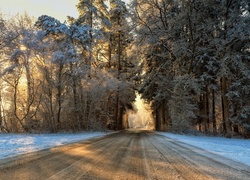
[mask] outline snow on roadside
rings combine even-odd
[[[4,134],[0,133],[0,159],[4,159],[10,157],[16,156],[17,155],[24,154],[37,151],[40,150],[50,148],[56,146],[62,145],[75,142],[82,140],[85,140],[91,138],[103,136],[107,134],[108,133],[102,132],[84,132],[80,133],[69,133],[47,134]]]
[[[177,141],[186,143],[199,148],[204,149],[215,154],[219,155],[232,160],[243,163],[249,166],[250,166],[250,140],[242,139],[230,139],[218,137],[195,136],[183,135],[178,135],[176,134],[159,132],[158,134],[159,134]]]
[[[104,132],[84,132],[82,133],[75,133],[43,134],[4,134],[0,133],[0,160],[18,155],[36,151],[53,147],[91,138],[103,136],[109,133]],[[157,132],[160,134],[171,139],[189,144],[196,147],[204,149],[215,154],[220,155],[226,158],[243,163],[250,166],[250,140],[240,139],[229,139],[217,137],[193,136],[184,135],[180,135],[169,133]]]

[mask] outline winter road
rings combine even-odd
[[[148,131],[126,131],[123,132],[111,134],[101,138],[97,138],[72,144],[18,157],[13,159],[9,159],[0,163],[0,180],[7,180],[18,179],[23,180],[30,179],[34,180],[45,179],[53,180],[72,179],[93,179],[108,180],[113,179],[120,180],[125,179],[132,180],[147,179],[151,180],[162,179],[188,179],[192,180],[219,179],[232,179],[237,180],[250,179],[250,167],[221,157],[207,152],[189,145],[181,143]]]

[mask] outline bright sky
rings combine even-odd
[[[70,16],[77,17],[78,13],[76,9],[76,6],[79,1],[80,0],[0,0],[0,12],[4,14],[5,15],[14,15],[18,13],[22,14],[26,11],[29,15],[36,17],[38,17],[42,15],[48,15],[54,17],[59,20],[62,21],[66,20],[66,16]]]
[[[36,17],[36,18],[42,15],[48,15],[53,17],[63,22],[65,19],[66,21],[66,16],[70,15],[68,16],[78,17],[78,13],[76,7],[76,6],[79,1],[80,0],[0,0],[0,12],[4,14],[5,15],[16,15],[17,13],[21,13],[22,15],[25,11],[30,15]],[[127,2],[131,0],[123,0]]]

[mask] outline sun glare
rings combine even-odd
[[[141,98],[139,94],[136,94],[136,100],[134,104],[134,105],[137,110],[129,113],[128,121],[129,123],[129,128],[138,128],[148,130],[154,130],[155,128],[154,121],[152,115],[152,110],[150,109],[150,105],[144,102]]]
[[[21,45],[20,48],[22,51],[26,50],[27,48],[23,45]]]

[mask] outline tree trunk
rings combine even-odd
[[[118,86],[116,101],[116,112],[115,114],[116,128],[118,131],[121,127],[120,126],[120,107],[119,92],[120,94],[119,89],[119,88]],[[120,80],[121,63],[121,33],[122,32],[118,31],[118,48],[117,52],[118,56],[118,64],[117,69],[118,73],[117,75],[117,79]],[[118,25],[120,25],[120,18],[118,18]]]
[[[191,18],[191,17],[193,13],[193,6],[191,3],[190,6],[188,18],[188,22],[189,30],[190,40],[191,44],[190,44],[192,48],[191,47],[192,51],[192,56],[190,62],[189,68],[188,70],[188,74],[191,74],[193,69],[193,65],[195,60],[196,46],[196,41],[194,39],[194,25],[193,25],[194,23]]]
[[[164,119],[164,110],[163,105],[161,102],[158,107],[156,109],[156,130],[161,131],[163,131]]]
[[[200,98],[198,105],[199,109],[199,114],[197,122],[198,126],[198,129],[201,133],[202,129],[202,125],[203,117],[202,116],[204,112],[203,108],[204,110],[203,105],[203,96],[201,93]]]
[[[124,109],[123,107],[120,107],[119,114],[119,129],[122,130],[124,129],[123,123],[123,119]]]
[[[26,115],[24,122],[26,126],[27,130],[25,131],[30,131],[29,123],[31,122],[32,116],[30,111],[31,109],[31,107],[33,103],[34,97],[34,93],[33,93],[31,85],[32,83],[30,70],[28,64],[28,58],[26,61],[27,63],[25,65],[26,74],[27,84],[27,96],[26,109],[26,113],[25,117]]]
[[[19,117],[18,109],[17,100],[18,102],[17,98],[18,90],[19,81],[21,76],[19,76],[16,80],[15,78],[14,89],[14,97],[13,101],[14,105],[14,116],[15,116],[17,120],[20,124],[22,128],[22,130],[26,131],[26,129],[25,125],[22,120],[24,120]]]
[[[123,127],[124,129],[128,129],[129,127],[129,121],[128,123],[129,119],[128,120],[129,116],[127,112],[123,117]]]
[[[3,127],[2,112],[2,108],[1,103],[2,105],[1,91],[0,93],[0,132],[3,132],[4,128]]]
[[[70,65],[72,80],[73,97],[74,101],[74,126],[76,126],[77,126],[78,130],[82,129],[81,128],[80,120],[79,109],[78,97],[77,92],[77,82],[75,74],[74,76],[73,68],[73,64],[71,63]],[[75,128],[76,128],[76,127],[73,127]]]
[[[86,129],[86,125],[85,122],[86,122],[84,117],[85,110],[84,106],[85,106],[84,96],[84,92],[83,88],[81,84],[79,84],[80,97],[79,102],[79,114],[81,129]]]
[[[90,33],[90,49],[89,56],[89,60],[88,64],[90,67],[91,69],[91,65],[93,53],[93,34],[92,30],[93,26],[93,9],[92,11],[93,7],[93,0],[91,0],[90,15],[90,21],[89,23],[91,24],[89,24],[91,28]]]
[[[118,79],[120,79],[121,64],[121,53],[122,55],[121,48],[121,32],[119,29],[118,34],[118,53],[117,51],[118,57]],[[120,23],[120,18],[118,18],[118,25],[121,26]]]
[[[164,110],[165,108],[165,114],[164,112],[165,116],[165,120],[166,128],[168,128],[164,130],[169,130],[171,128],[172,124],[169,112],[169,108],[167,104],[167,103],[164,102],[165,104],[164,108],[165,106]]]
[[[227,135],[227,136],[231,136],[231,127],[229,117],[229,104],[227,96],[226,98],[227,90],[227,78],[223,76],[221,80],[222,92],[221,97],[222,95],[222,101],[223,107],[222,105],[223,113],[223,118],[225,119],[223,119],[225,126],[225,131]]]
[[[116,130],[120,130],[120,118],[119,120],[120,115],[119,117],[120,112],[118,111],[120,111],[120,107],[119,94],[119,89],[118,89],[116,97],[116,105],[115,118],[116,126]]]
[[[6,120],[4,116],[4,110],[2,104],[2,95],[0,90],[0,132],[4,132],[4,131],[9,133],[10,132],[7,126],[7,124]]]
[[[205,122],[204,120],[205,124],[205,132],[209,132],[209,122],[210,124],[209,119],[209,100],[208,96],[209,92],[208,94],[208,88],[206,84],[206,89],[204,95],[203,102],[204,100],[204,112]]]
[[[78,99],[76,85],[76,80],[74,76],[73,78],[73,90],[74,106],[74,112],[75,120],[78,127],[78,130],[82,129],[81,128],[79,114]]]
[[[57,90],[57,101],[58,105],[57,118],[57,129],[58,131],[61,127],[61,117],[62,101],[62,75],[63,65],[61,62],[59,65],[58,79]]]
[[[53,106],[53,94],[52,89],[51,87],[47,88],[49,89],[49,95],[48,93],[49,97],[49,105],[50,117],[50,121],[52,133],[55,133],[56,131],[56,125],[54,113]]]
[[[159,123],[160,125],[159,120],[159,112],[158,108],[156,108],[155,113],[155,129],[158,130],[160,129]]]
[[[85,122],[86,124],[85,125],[86,129],[89,129],[90,120],[89,116],[91,109],[90,110],[91,106],[91,101],[90,97],[89,92],[87,92],[87,96],[85,102],[85,106],[84,110],[85,108],[84,112]]]
[[[163,131],[165,130],[166,121],[165,117],[166,119],[165,114],[165,100],[162,100],[160,104],[161,117],[160,118],[160,130]]]
[[[216,114],[215,107],[216,109],[215,104],[215,92],[213,88],[212,91],[212,118],[213,128],[213,132],[215,135],[217,131],[216,124],[216,115],[215,112]]]
[[[111,41],[111,37],[109,37],[108,51],[108,68],[111,68],[111,62],[112,54]]]

